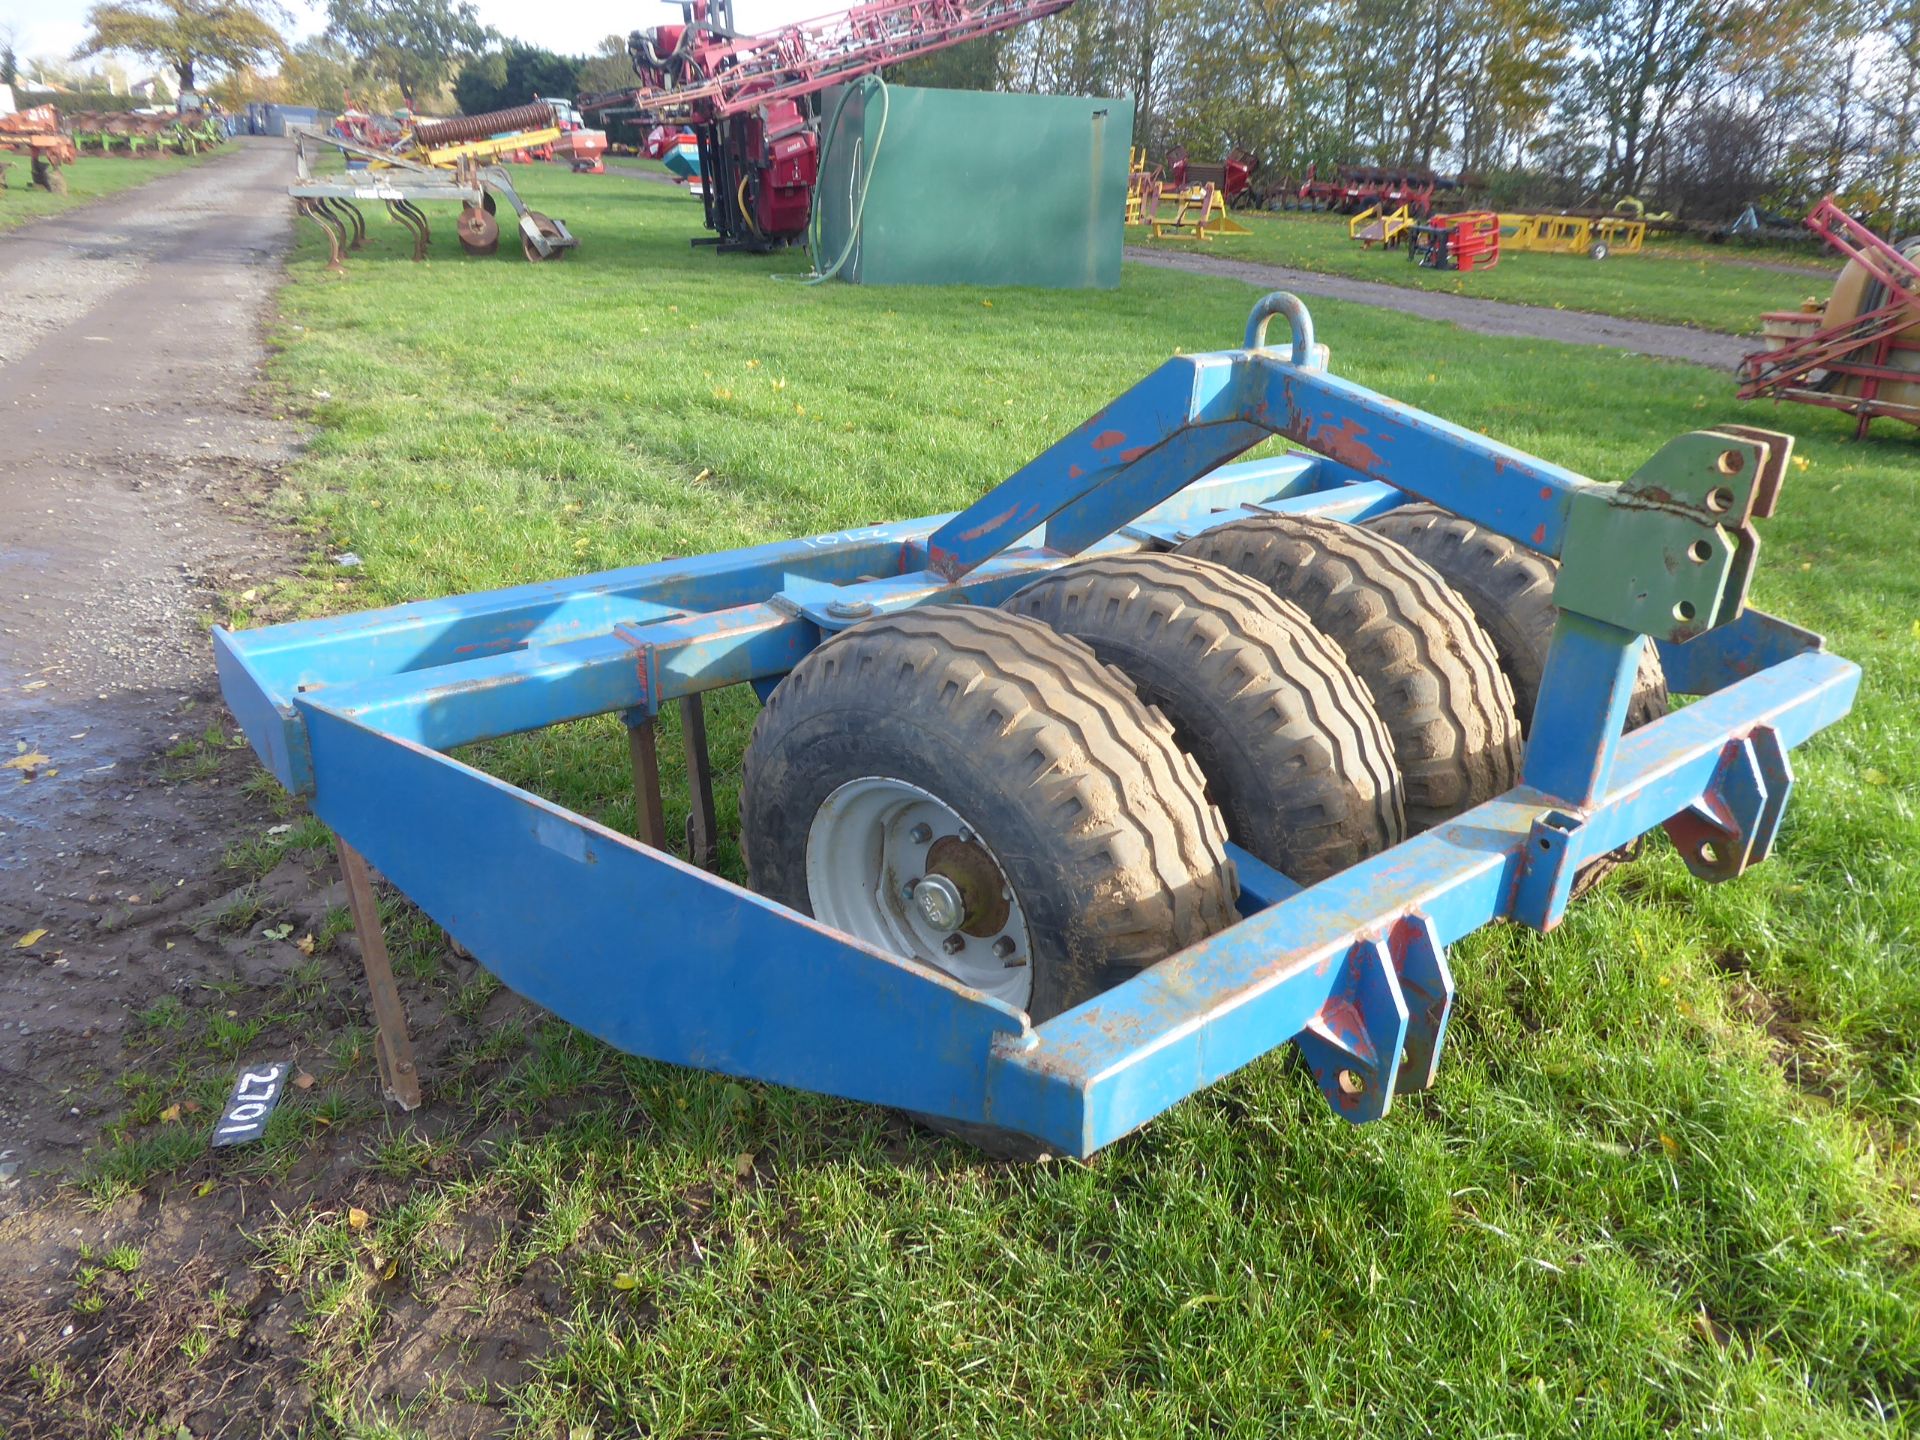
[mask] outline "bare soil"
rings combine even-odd
[[[277,1016],[238,1048],[237,1063],[282,1058],[363,1098],[375,1094],[356,947],[350,933],[317,941],[345,901],[329,849],[290,850],[265,876],[231,863],[230,846],[290,823],[286,799],[264,786],[217,697],[206,627],[224,604],[301,564],[305,541],[265,520],[266,504],[302,435],[262,373],[271,300],[292,230],[283,145],[254,140],[203,166],[0,237],[0,1073],[0,1433],[10,1437],[140,1433],[265,1436],[295,1433],[312,1420],[306,1308],[260,1250],[257,1228],[270,1216],[378,1206],[384,1181],[365,1161],[373,1140],[401,1131],[431,1138],[460,1123],[446,1107],[396,1121],[369,1102],[280,1169],[264,1169],[242,1152],[207,1152],[186,1172],[113,1201],[80,1184],[114,1137],[154,1133],[126,1120],[129,1077],[177,1059],[140,1017],[165,1001],[187,1018]],[[363,1383],[369,1408],[406,1404],[435,1376],[493,1402],[544,1346],[562,1298],[536,1274],[498,1283],[498,1257],[517,1216],[481,1207],[461,1217],[454,1261],[383,1321]],[[468,1021],[445,1013],[432,986],[407,984],[425,1067],[522,1006],[503,992]],[[435,1408],[434,1431],[473,1437],[499,1429],[500,1412],[477,1399]],[[485,1137],[467,1137],[437,1165],[484,1165]],[[139,1252],[135,1270],[100,1263],[119,1245]],[[488,1303],[474,1304],[476,1267],[492,1264]],[[448,952],[449,982],[478,974]],[[293,927],[275,940],[255,915]]]

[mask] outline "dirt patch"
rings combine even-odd
[[[1653,357],[1685,361],[1731,372],[1753,344],[1749,340],[1687,328],[1421,290],[1236,259],[1127,246],[1128,261],[1238,280],[1268,288],[1285,288],[1310,299],[1319,296],[1394,310],[1400,313],[1453,323],[1475,333],[1605,346]]]
[[[327,833],[262,776],[216,696],[207,626],[234,596],[269,605],[272,580],[303,563],[306,540],[261,520],[302,435],[262,373],[266,329],[291,227],[285,146],[256,141],[190,172],[13,232],[0,256],[0,516],[0,986],[0,1403],[0,1434],[291,1435],[312,1425],[320,1384],[343,1384],[372,1413],[421,1408],[428,1433],[477,1437],[500,1429],[502,1392],[544,1348],[567,1298],[515,1272],[517,1209],[485,1193],[437,1223],[461,1241],[382,1256],[374,1227],[341,1252],[297,1253],[306,1233],[400,1206],[399,1171],[455,1181],[491,1152],[452,1099],[400,1120],[380,1106],[359,962]],[[453,954],[439,931],[399,906],[390,929],[423,1065],[479,1082],[522,1054],[531,1011]],[[302,1077],[259,1146],[210,1152],[211,1122],[241,1064],[290,1058]],[[316,1314],[315,1285],[342,1302]]]

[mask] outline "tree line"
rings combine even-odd
[[[1033,25],[896,69],[907,82],[1062,93],[1132,95],[1136,106],[1135,142],[1157,158],[1176,145],[1211,160],[1234,148],[1256,154],[1270,179],[1351,163],[1428,168],[1473,176],[1498,203],[1609,203],[1626,196],[1697,218],[1728,218],[1751,202],[1795,215],[1826,192],[1886,223],[1913,222],[1920,207],[1920,0],[1871,7],[1858,0],[1085,0]]]
[[[1157,159],[1176,145],[1207,159],[1237,148],[1259,156],[1267,183],[1346,163],[1428,168],[1471,176],[1495,203],[1608,204],[1628,196],[1687,217],[1725,220],[1751,203],[1795,215],[1825,192],[1894,229],[1920,220],[1920,0],[1869,6],[1858,0],[1084,0],[1040,22],[892,68],[902,83],[1133,97],[1136,142]],[[547,95],[616,88],[630,80],[622,37],[608,36],[595,56],[569,57],[501,37],[481,23],[471,0],[328,0],[325,33],[290,48],[272,21],[287,18],[275,0],[115,0],[94,6],[81,55],[128,49],[171,67],[188,90],[208,71],[223,77],[215,95],[336,106],[495,109]]]

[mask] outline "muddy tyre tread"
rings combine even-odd
[[[1436,572],[1391,539],[1345,522],[1272,514],[1230,523],[1195,536],[1176,551],[1217,561],[1264,584],[1302,609],[1313,624],[1337,644],[1367,688],[1394,741],[1394,756],[1404,779],[1408,828],[1415,834],[1509,789],[1520,777],[1521,739],[1510,687],[1494,647],[1467,605]]]
[[[742,766],[742,834],[754,888],[808,914],[804,840],[816,805],[808,800],[804,814],[783,814],[782,797],[830,789],[853,774],[807,782],[808,748],[787,743],[805,727],[908,725],[951,757],[956,770],[977,758],[979,773],[999,776],[1028,821],[1051,829],[1049,852],[1024,863],[1050,871],[1059,894],[1032,894],[1011,874],[1035,935],[1033,1018],[1041,1021],[1234,922],[1237,881],[1224,849],[1225,829],[1194,763],[1176,744],[1170,724],[1104,668],[1089,648],[1028,618],[977,607],[936,605],[866,621],[830,638],[781,681],[758,718]],[[954,803],[936,781],[901,775]],[[970,816],[992,847],[989,817]]]
[[[1312,884],[1398,842],[1405,834],[1403,800],[1390,737],[1365,688],[1335,645],[1314,629],[1303,612],[1258,583],[1212,562],[1161,552],[1100,557],[1064,567],[1016,593],[1003,606],[1088,643],[1103,661],[1120,669],[1144,699],[1165,714],[1207,778],[1211,797],[1226,815],[1228,835],[1299,883]]]
[[[1491,638],[1511,684],[1523,733],[1529,728],[1538,697],[1545,659],[1558,613],[1552,598],[1558,570],[1557,561],[1429,502],[1415,502],[1363,522],[1366,528],[1397,541],[1438,572],[1465,600]],[[1634,697],[1630,703],[1625,727],[1629,732],[1668,713],[1669,696],[1657,649],[1650,643],[1642,647]]]

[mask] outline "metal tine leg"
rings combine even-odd
[[[349,248],[356,249],[364,248],[366,233],[364,217],[355,205],[343,199],[335,199],[336,213],[340,214],[344,224],[351,228],[353,236]]]
[[[342,236],[336,220],[318,203],[309,199],[302,199],[299,203],[300,211],[320,226],[326,232],[330,253],[328,269],[337,273],[343,272],[342,255]]]
[[[424,261],[430,244],[431,232],[425,213],[409,202],[401,201],[399,204],[415,234],[415,246],[414,261],[419,262]]]
[[[636,804],[636,838],[652,848],[663,851],[667,848],[661,797],[655,727],[652,716],[631,711],[627,719],[630,751],[633,769]]]
[[[687,823],[688,855],[694,865],[711,869],[717,854],[717,826],[712,789],[712,780],[702,697],[697,693],[683,697],[680,703],[690,807]]]
[[[408,1112],[419,1108],[422,1098],[404,1006],[395,984],[367,861],[339,835],[334,836],[353,920],[361,949],[377,1031],[376,1052],[382,1087],[386,1097]]]

